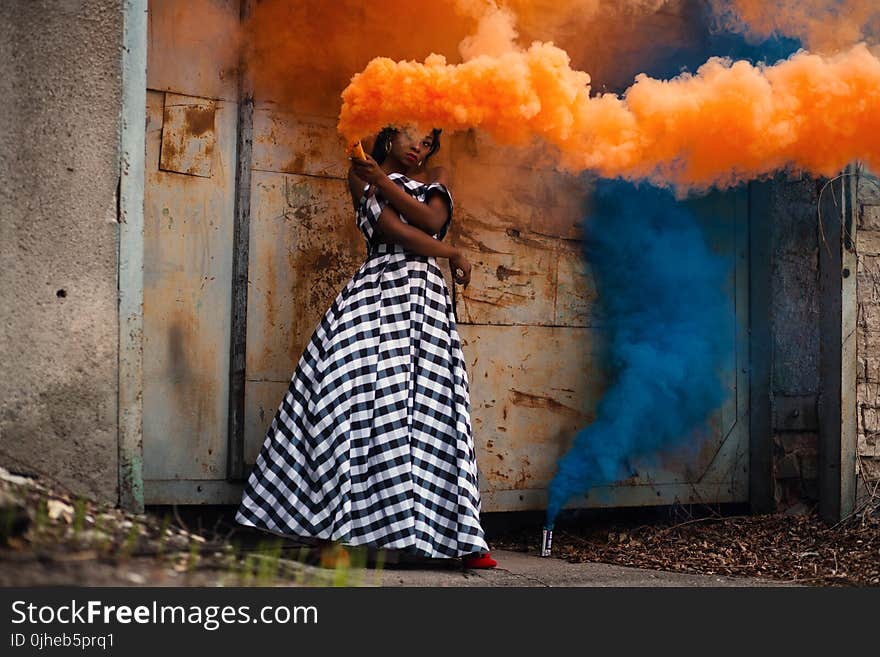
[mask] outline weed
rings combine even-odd
[[[85,498],[77,496],[74,501],[74,515],[72,527],[74,536],[77,537],[81,534],[85,527],[86,506],[86,502]]]
[[[171,516],[167,513],[163,517],[162,522],[160,526],[159,533],[157,540],[157,561],[162,562],[165,552],[165,546],[168,536],[168,530],[171,523]]]
[[[200,550],[199,543],[192,537],[190,537],[187,563],[186,567],[187,573],[192,573],[195,569],[200,559]]]

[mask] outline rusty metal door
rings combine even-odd
[[[345,178],[348,169],[337,139],[334,116],[296,115],[278,109],[273,102],[256,99],[254,107],[247,315],[246,370],[244,424],[244,459],[248,469],[254,463],[267,429],[288,386],[293,370],[311,335],[338,292],[359,267],[365,255],[363,239],[354,222],[352,204]]]
[[[591,268],[581,257],[580,224],[585,205],[582,184],[545,170],[492,172],[493,147],[464,141],[457,152],[455,165],[459,207],[459,242],[469,248],[475,262],[472,283],[462,295],[459,287],[457,304],[471,384],[472,420],[482,478],[483,507],[485,511],[541,510],[547,507],[547,487],[576,432],[594,419],[596,405],[607,383],[601,363],[602,332]],[[730,395],[699,434],[699,449],[662,455],[650,463],[633,463],[640,475],[612,486],[595,488],[570,502],[569,507],[620,507],[699,502],[710,503],[747,501],[748,497],[748,207],[746,191],[713,194],[690,204],[714,252],[729,260],[732,272],[722,293],[728,299],[733,357],[724,365],[723,376]],[[497,162],[516,161],[514,153],[500,153]]]
[[[238,0],[199,0],[185,5],[171,0],[149,0],[144,257],[144,465],[145,504],[204,501],[226,487],[226,478],[233,211],[238,113],[237,51],[223,49],[239,16]]]
[[[144,303],[144,486],[146,503],[235,503],[303,349],[326,309],[365,257],[363,238],[356,227],[345,178],[346,164],[336,131],[337,99],[300,108],[283,107],[268,98],[255,97],[247,126],[242,127],[237,52],[221,47],[240,14],[238,0],[197,0],[183,14],[174,0],[150,0]],[[602,333],[591,269],[581,256],[581,219],[589,188],[516,150],[502,148],[472,133],[445,137],[437,161],[450,167],[456,212],[448,239],[467,251],[474,268],[468,290],[453,285],[445,262],[443,269],[454,298],[471,388],[471,409],[485,511],[543,510],[556,463],[576,433],[593,419],[597,402],[607,383],[600,364]],[[631,506],[693,501],[746,501],[748,488],[747,314],[748,310],[747,204],[743,194],[707,197],[696,206],[713,246],[736,265],[728,285],[730,321],[737,326],[734,360],[724,367],[731,398],[712,418],[698,457],[689,460],[670,455],[658,467],[639,469],[642,476],[573,501],[574,506]],[[247,223],[236,222],[236,202],[246,198]],[[237,285],[246,287],[246,308],[235,308]],[[253,151],[235,152],[244,129]],[[236,167],[247,167],[246,183],[237,183]],[[239,384],[233,355],[244,355]]]

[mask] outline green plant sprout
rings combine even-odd
[[[74,515],[72,527],[74,535],[78,537],[81,534],[85,527],[86,501],[84,497],[77,496],[74,501]]]

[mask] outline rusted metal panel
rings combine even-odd
[[[147,74],[147,85],[149,89],[231,101],[237,100],[239,58],[238,41],[239,17],[239,0],[149,0],[148,7],[149,32]]]
[[[492,491],[530,489],[544,489],[554,474],[557,460],[563,455],[573,435],[594,418],[595,406],[604,385],[598,362],[601,346],[597,332],[591,329],[579,329],[527,326],[486,326],[458,325],[469,376],[471,402],[471,420],[483,490]],[[486,507],[487,511],[508,509]]]
[[[471,383],[472,423],[477,448],[485,511],[540,510],[546,506],[546,488],[556,471],[556,464],[579,429],[590,423],[604,386],[608,384],[601,360],[602,343],[601,316],[593,327],[503,326],[460,324]],[[748,263],[747,206],[743,193],[711,196],[692,204],[715,251],[731,260],[731,274],[720,293],[730,299],[730,358],[720,373],[731,395],[703,426],[692,433],[682,448],[631,462],[637,475],[614,486],[596,487],[586,496],[572,500],[570,507],[594,507],[665,504],[678,501],[707,503],[745,501],[748,495]],[[581,282],[573,285],[589,300],[581,304],[584,314],[595,300],[595,289]],[[466,295],[459,308],[469,303]]]
[[[484,224],[503,230],[514,229],[522,234],[566,240],[579,240],[583,238],[582,218],[587,208],[593,186],[592,182],[584,177],[570,175],[556,170],[546,150],[541,148],[521,149],[496,145],[486,138],[468,132],[450,137],[449,146],[455,192],[459,198],[465,201],[469,212]]]
[[[456,244],[465,249],[473,267],[471,282],[467,288],[459,291],[457,308],[461,322],[477,324],[587,327],[595,324],[599,312],[595,305],[597,296],[591,270],[581,254],[580,244],[510,228],[503,230],[482,221],[465,199],[457,215],[458,224],[453,234]]]
[[[565,453],[577,431],[593,420],[597,403],[606,385],[600,363],[603,348],[602,335],[598,330],[555,327],[487,326],[459,325],[471,384],[472,424],[481,477],[484,511],[539,510],[546,507],[546,489],[555,473],[557,460]],[[683,501],[722,502],[743,501],[747,493],[748,434],[742,430],[742,417],[723,428],[719,409],[703,431],[694,432],[691,447],[632,464],[640,475],[614,486],[591,489],[590,496],[573,499],[571,507],[650,505]]]
[[[159,154],[165,103],[164,93],[148,92],[147,122],[144,257],[144,479],[225,479],[229,365],[231,268],[237,103],[217,102],[214,125],[216,145],[212,155],[212,178],[205,178],[162,171],[159,167]]]
[[[563,244],[557,252],[557,281],[554,325],[559,326],[588,326],[595,327],[601,325],[601,310],[596,303],[598,296],[590,264],[586,262],[578,245]]]
[[[216,109],[215,101],[194,98],[166,92],[162,128],[159,166],[160,170],[208,178],[212,177],[212,167],[216,138],[214,129]]]
[[[336,118],[296,115],[281,111],[273,103],[256,103],[254,121],[254,169],[269,171],[346,179],[349,164],[343,143],[336,132]]]
[[[553,244],[548,240],[524,237],[512,229],[506,232],[484,223],[462,207],[465,203],[460,203],[457,217],[459,221],[457,245],[465,249],[472,265],[471,282],[457,298],[460,321],[473,324],[532,325],[554,325],[556,313],[557,263],[558,256]]]
[[[465,248],[473,264],[472,283],[456,298],[460,321],[476,324],[585,327],[597,323],[596,294],[591,271],[582,254],[582,220],[592,186],[585,181],[546,167],[540,151],[521,151],[495,145],[474,133],[464,133],[449,140],[452,161],[453,194],[458,204],[450,235],[457,245]]]
[[[261,442],[267,427],[266,421],[267,406],[272,408],[267,417],[270,422],[293,371],[311,335],[335,298],[366,257],[364,241],[355,224],[354,211],[346,183],[336,179],[255,171],[252,176],[247,341],[247,377],[245,419],[245,453],[253,455],[254,445]],[[262,382],[284,383],[274,390],[278,395],[273,401],[257,394]]]

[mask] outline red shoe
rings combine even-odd
[[[485,555],[468,555],[462,558],[464,568],[479,569],[488,569],[495,568],[498,562],[491,557],[490,553],[486,553]]]

